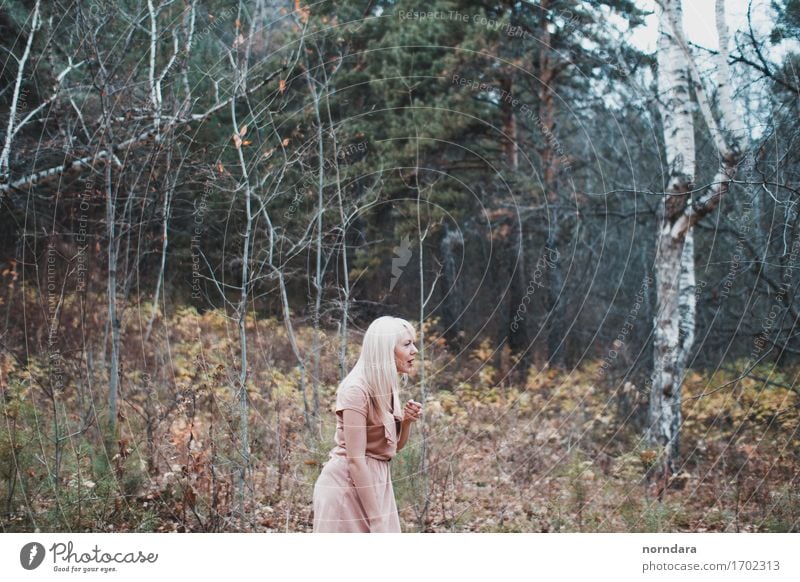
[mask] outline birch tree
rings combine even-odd
[[[173,33],[173,53],[166,66],[160,74],[156,74],[156,52],[158,34],[157,21],[158,12],[149,1],[148,5],[151,21],[151,32],[149,71],[149,80],[155,130],[161,127],[162,109],[162,86],[165,78],[179,55],[179,36]],[[164,193],[162,212],[162,247],[159,273],[154,294],[152,311],[144,336],[145,343],[149,339],[158,310],[158,303],[164,281],[169,240],[169,219],[171,212],[171,204],[181,171],[168,172],[167,183]],[[191,97],[191,91],[188,79],[188,63],[193,44],[196,8],[196,0],[192,0],[183,18],[184,43],[180,63],[180,72],[185,95],[181,109],[187,108]],[[167,157],[167,168],[170,164],[172,149],[175,145],[174,134],[167,140],[170,148]],[[168,131],[174,133],[174,127]],[[159,148],[158,143],[153,146]]]
[[[24,124],[24,120],[17,124],[18,107],[20,100],[21,87],[25,74],[25,68],[31,56],[31,50],[34,40],[41,24],[40,9],[41,1],[37,0],[33,12],[31,20],[31,26],[24,51],[20,59],[17,59],[17,73],[14,86],[3,148],[0,152],[0,180],[5,181],[8,175],[9,163],[12,141],[15,135]]]
[[[682,27],[682,8],[680,0],[659,0],[658,85],[668,177],[663,200],[659,207],[655,265],[656,313],[654,320],[654,361],[646,437],[659,454],[656,472],[665,484],[672,473],[679,450],[679,437],[681,421],[681,392],[688,356],[694,340],[695,314],[695,271],[692,228],[702,217],[714,210],[728,190],[741,155],[737,144],[741,128],[735,117],[730,89],[731,81],[728,63],[728,35],[725,23],[724,0],[716,1],[716,20],[720,41],[720,49],[716,57],[717,109],[728,135],[724,134],[715,114],[696,63],[685,39]],[[715,177],[707,187],[696,188],[693,106],[690,89],[694,89],[696,100],[718,152],[720,164]]]
[[[325,207],[325,193],[326,171],[324,126],[321,113],[323,99],[328,110],[329,124],[329,134],[334,150],[334,164],[338,168],[335,128],[330,120],[330,90],[331,80],[341,66],[341,59],[334,63],[329,75],[326,69],[327,63],[318,45],[314,43],[312,53],[318,57],[315,67],[307,53],[305,61],[306,69],[305,75],[314,116],[318,164],[316,185],[317,201],[315,244],[315,265],[314,274],[311,280],[314,289],[312,364],[313,368],[312,381],[313,417],[318,420],[320,413],[319,389],[321,365],[321,338],[320,321],[324,290],[324,279],[332,253],[328,255],[323,264],[323,239],[325,234],[323,230]],[[338,173],[337,169],[337,187],[341,196]],[[343,339],[346,334],[346,321],[343,330]],[[306,25],[308,19],[304,18],[302,22]]]

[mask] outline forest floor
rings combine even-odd
[[[181,308],[166,320],[158,316],[151,338],[143,338],[150,306],[129,309],[124,319],[116,436],[104,440],[104,411],[108,409],[108,364],[102,312],[80,312],[75,305],[65,304],[57,343],[48,349],[47,327],[30,315],[19,326],[20,338],[8,337],[0,357],[0,524],[2,531],[312,531],[312,487],[333,444],[339,341],[335,334],[322,333],[318,422],[305,412],[313,409],[312,361],[308,358],[303,379],[282,322],[254,318],[247,321],[248,352],[247,408],[243,417],[238,387],[239,340],[235,322],[220,312]],[[509,356],[498,358],[486,341],[454,359],[443,340],[427,343],[436,334],[432,323],[426,339],[424,399],[418,371],[403,390],[402,399],[424,400],[424,419],[413,426],[410,441],[390,465],[404,532],[551,532],[800,531],[800,400],[795,382],[797,370],[760,365],[747,378],[732,382],[744,364],[731,363],[722,371],[691,370],[684,383],[680,456],[668,487],[645,477],[657,453],[642,439],[648,392],[632,382],[601,374],[599,358],[565,370],[532,367],[526,379],[512,380],[507,369]],[[303,325],[296,329],[300,353],[310,355],[314,330]],[[350,339],[348,362],[357,357],[357,340]],[[242,446],[243,418],[247,420],[248,451]]]

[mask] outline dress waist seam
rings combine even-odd
[[[345,459],[347,458],[345,449],[338,450],[338,447],[332,450],[330,454],[331,457],[340,457]],[[375,460],[384,462],[389,463],[391,460],[391,458],[388,459],[377,457],[369,453],[365,453],[365,457]]]

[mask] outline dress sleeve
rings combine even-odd
[[[337,413],[346,409],[353,410],[363,414],[366,419],[368,412],[368,394],[366,388],[357,384],[342,385],[337,391],[336,408]]]

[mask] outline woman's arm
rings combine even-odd
[[[343,425],[345,445],[349,473],[355,485],[357,494],[366,512],[371,525],[381,518],[379,514],[378,505],[374,488],[366,462],[365,456],[367,435],[365,415],[357,411],[349,409],[343,409]]]
[[[420,418],[422,410],[421,404],[410,399],[404,406],[404,411],[403,420],[401,421],[400,434],[398,437],[397,451],[402,449],[407,441],[409,436],[411,423],[415,422]]]
[[[410,427],[412,420],[405,418],[400,422],[400,434],[398,438],[397,451],[400,451],[405,445],[408,439],[410,432]]]

